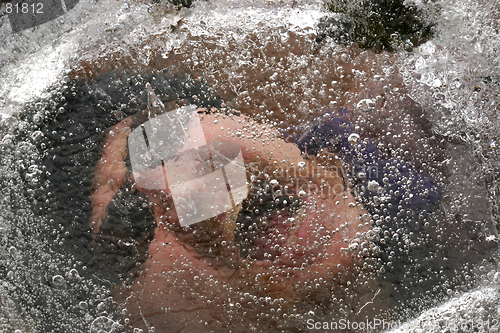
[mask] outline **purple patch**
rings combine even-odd
[[[370,140],[363,140],[349,141],[349,136],[357,134],[348,118],[351,112],[344,108],[339,108],[337,112],[329,110],[307,123],[296,127],[290,127],[284,133],[288,140],[294,143],[306,154],[315,155],[322,149],[327,149],[338,154],[346,162],[352,166],[354,178],[360,186],[360,194],[364,200],[365,206],[369,211],[378,213],[383,206],[388,207],[390,215],[402,218],[411,218],[422,212],[429,212],[432,205],[438,203],[442,196],[443,190],[435,184],[434,179],[426,175],[413,170],[409,163],[403,160],[393,158],[383,159],[382,154]]]

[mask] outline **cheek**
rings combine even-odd
[[[310,198],[305,206],[308,207],[305,212],[306,218],[303,224],[296,232],[294,238],[294,247],[288,253],[293,254],[295,258],[299,257],[299,262],[307,263],[307,271],[296,276],[297,281],[305,282],[313,276],[327,278],[335,275],[340,272],[354,270],[355,266],[363,262],[358,256],[358,247],[353,250],[352,241],[360,243],[364,233],[371,229],[368,223],[365,227],[364,223],[369,221],[368,215],[361,208],[356,206],[354,198],[346,194],[344,201],[330,200],[317,196]]]
[[[352,259],[345,253],[339,252],[337,247],[331,246],[316,253],[324,255],[327,253],[336,260],[327,260],[316,266],[313,263],[304,271],[287,268],[271,268],[243,264],[237,271],[208,259],[180,240],[170,232],[164,231],[161,224],[156,230],[155,239],[150,245],[149,250],[150,259],[143,265],[140,275],[136,279],[133,286],[123,295],[130,296],[125,302],[131,322],[140,323],[145,317],[147,322],[161,332],[172,332],[183,328],[193,332],[208,323],[210,327],[223,327],[227,325],[234,328],[263,324],[266,330],[271,323],[265,317],[279,315],[281,322],[287,325],[302,325],[289,316],[296,313],[295,304],[299,303],[305,306],[299,313],[319,302],[329,302],[332,293],[337,287],[335,282],[324,282],[311,289],[311,283],[321,277],[326,281],[330,281],[334,277],[333,270],[338,270],[337,264],[348,266]],[[301,232],[304,247],[310,245],[319,239],[316,226],[309,224]],[[342,238],[334,238],[334,242],[340,242]],[[233,322],[235,317],[240,322]]]
[[[161,332],[175,332],[174,328],[195,331],[207,324],[211,327],[222,327],[226,325],[243,328],[258,323],[260,314],[270,313],[271,309],[281,307],[282,311],[286,310],[287,304],[293,304],[295,292],[291,293],[293,285],[283,277],[280,282],[275,278],[275,284],[270,283],[270,278],[263,270],[256,267],[251,270],[243,267],[237,271],[214,263],[198,253],[189,246],[181,242],[171,233],[164,232],[157,235],[149,248],[150,259],[144,265],[132,288],[124,294],[130,297],[125,301],[131,322],[140,322],[143,316],[152,325]],[[271,305],[259,299],[271,295],[284,297],[281,304]],[[241,323],[234,322],[231,318],[235,316]],[[258,271],[262,273],[256,278]]]

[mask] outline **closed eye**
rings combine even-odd
[[[299,215],[301,210],[302,200],[294,193],[289,193],[283,194],[279,188],[279,180],[274,183],[258,180],[251,185],[248,197],[244,200],[236,221],[235,237],[234,242],[239,248],[239,253],[242,258],[261,260],[273,260],[282,254],[278,247],[273,248],[269,245],[277,245],[276,237],[285,237],[285,239],[291,237],[296,225],[295,221],[300,219]]]

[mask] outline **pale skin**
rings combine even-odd
[[[127,311],[128,327],[155,327],[156,332],[169,332],[184,328],[195,331],[200,323],[209,323],[210,327],[224,327],[234,320],[255,320],[265,311],[293,311],[294,302],[307,296],[306,287],[309,281],[328,279],[349,271],[359,263],[358,247],[348,249],[353,240],[358,245],[365,240],[364,232],[370,230],[370,218],[366,212],[346,190],[340,173],[341,167],[338,159],[329,160],[329,169],[324,169],[320,159],[305,159],[296,146],[283,140],[275,129],[258,123],[246,116],[228,116],[213,113],[199,115],[206,142],[229,142],[239,145],[249,174],[262,175],[262,170],[275,176],[299,175],[300,181],[317,191],[305,197],[294,226],[283,231],[278,230],[272,236],[282,254],[275,260],[254,260],[240,257],[234,241],[235,219],[240,207],[227,212],[208,222],[203,222],[189,230],[179,228],[178,219],[172,207],[169,191],[149,190],[136,186],[147,197],[156,222],[155,236],[149,246],[148,256],[132,286],[115,288],[115,297]],[[93,210],[90,222],[92,232],[97,235],[102,220],[106,215],[106,207],[124,184],[127,170],[124,160],[127,156],[127,139],[132,121],[129,116],[110,129],[103,145],[101,158],[96,166],[92,190],[92,202]],[[200,231],[214,234],[208,246],[196,244]],[[272,297],[273,303],[261,304],[255,297]],[[150,176],[154,178],[155,170],[149,170]],[[239,303],[238,310],[229,304]],[[279,319],[283,315],[274,312]]]

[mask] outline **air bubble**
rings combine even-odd
[[[18,128],[19,130],[24,132],[28,130],[29,130],[30,126],[29,123],[25,122],[26,121],[21,121],[20,123],[19,121]]]
[[[103,316],[96,318],[92,323],[90,329],[90,333],[108,333],[115,332],[120,326],[118,323],[107,317]]]
[[[8,251],[9,251],[9,253],[13,256],[14,256],[17,254],[17,250],[16,247],[12,246],[11,246]]]
[[[380,186],[378,182],[374,180],[372,180],[368,182],[367,189],[371,192],[377,192]]]
[[[348,139],[349,143],[354,144],[352,145],[359,143],[360,139],[360,136],[358,134],[354,133],[353,133],[349,135]]]
[[[31,135],[31,139],[35,142],[37,142],[41,140],[44,136],[42,132],[40,131],[34,131]]]
[[[493,277],[493,282],[497,284],[500,284],[500,272],[496,272]]]
[[[75,279],[79,279],[80,277],[80,276],[77,270],[75,269],[71,269],[69,273],[69,278]]]
[[[52,284],[55,286],[60,286],[64,285],[66,281],[65,280],[62,275],[56,275],[52,277]]]
[[[376,104],[374,100],[370,99],[364,99],[359,102],[358,101],[357,108],[360,110],[364,112],[370,113],[374,109]]]

